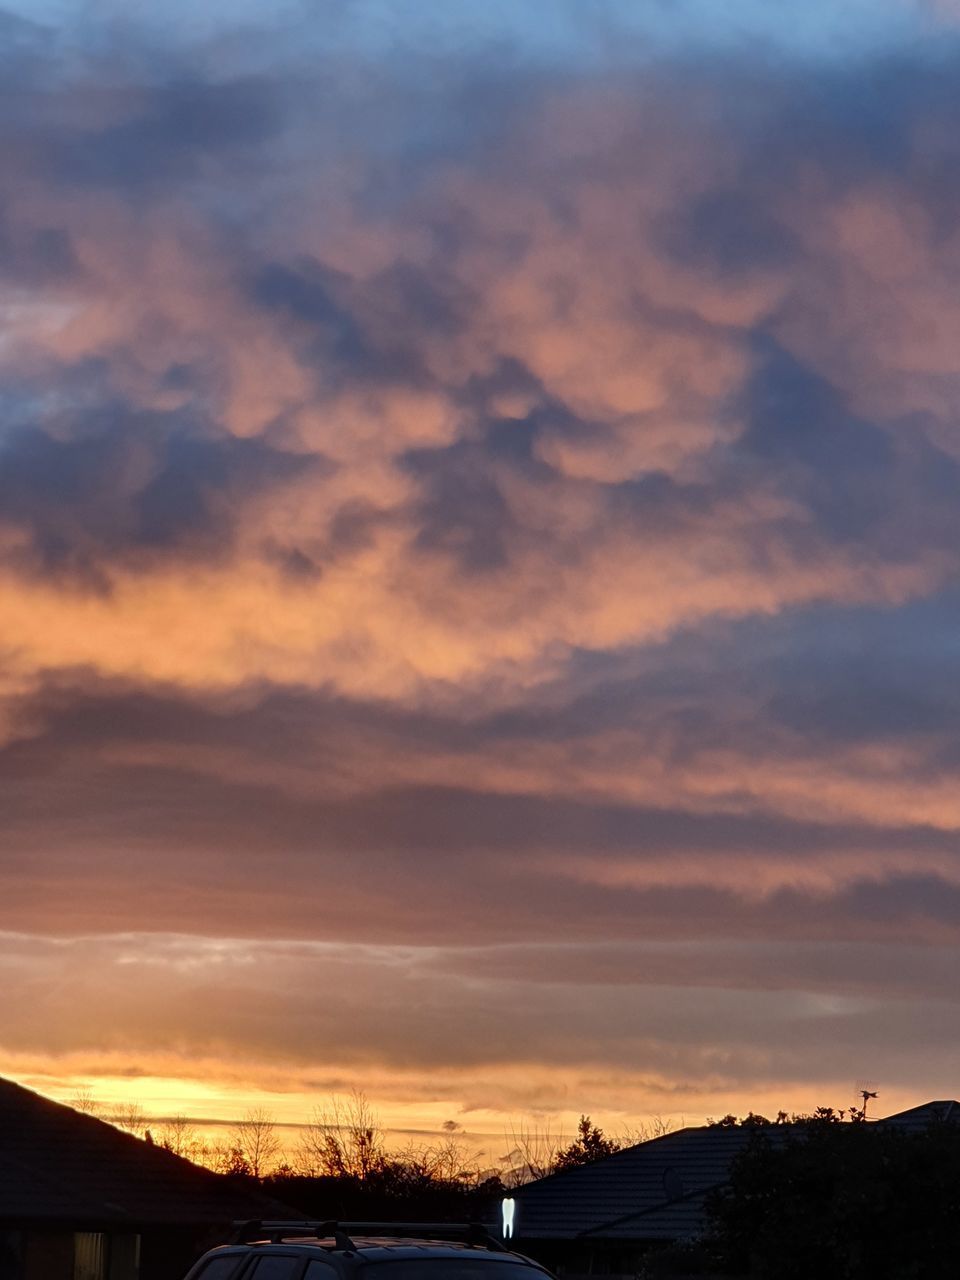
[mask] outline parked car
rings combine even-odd
[[[252,1222],[240,1224],[233,1242],[209,1250],[190,1270],[184,1280],[553,1280],[549,1272],[531,1259],[513,1252],[478,1225],[456,1226],[440,1224],[304,1222]]]

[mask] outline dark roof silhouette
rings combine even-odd
[[[555,1173],[518,1189],[514,1194],[517,1200],[516,1233],[519,1239],[683,1240],[695,1237],[704,1228],[704,1203],[709,1193],[727,1184],[731,1162],[757,1131],[752,1126],[709,1126],[685,1128],[625,1149],[594,1162]],[[960,1102],[937,1100],[871,1123],[899,1125],[919,1132],[936,1123],[960,1122]],[[763,1128],[771,1140],[783,1140],[796,1126],[788,1123]]]
[[[731,1159],[750,1141],[751,1128],[689,1127],[628,1148],[597,1161],[553,1174],[518,1190],[517,1236],[521,1238],[570,1238],[574,1236],[633,1239],[676,1239],[694,1235],[702,1226],[704,1200],[709,1191],[726,1183]]]
[[[12,1082],[0,1078],[0,1223],[52,1221],[95,1224],[178,1224],[227,1223],[240,1218],[291,1216],[287,1207],[115,1128],[110,1124],[57,1103]]]
[[[933,1125],[944,1123],[960,1123],[960,1103],[953,1100],[940,1100],[929,1102],[884,1118],[881,1123],[894,1125],[912,1131],[922,1131]]]

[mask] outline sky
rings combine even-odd
[[[861,1081],[879,1090],[881,1113],[960,1092],[960,4],[895,0],[779,6],[756,2],[369,0],[142,4],[7,1],[0,36],[0,1072],[63,1099],[81,1089],[161,1115],[228,1120],[257,1105],[294,1124],[333,1095],[364,1090],[390,1129],[502,1135],[520,1120],[569,1129],[582,1111],[620,1132],[656,1115],[694,1123],[733,1111],[849,1106]]]

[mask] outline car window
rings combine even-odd
[[[288,1255],[263,1255],[257,1259],[249,1275],[254,1280],[292,1280],[298,1273],[302,1258]]]
[[[328,1263],[321,1261],[309,1261],[303,1280],[331,1280],[334,1274],[334,1268]]]
[[[239,1263],[243,1260],[241,1256],[235,1254],[217,1256],[209,1260],[199,1273],[197,1280],[229,1280],[236,1273]]]

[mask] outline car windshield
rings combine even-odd
[[[408,1258],[380,1261],[366,1265],[360,1269],[361,1280],[543,1280],[544,1273],[533,1267],[519,1262],[488,1255],[481,1256],[448,1256],[436,1258]]]

